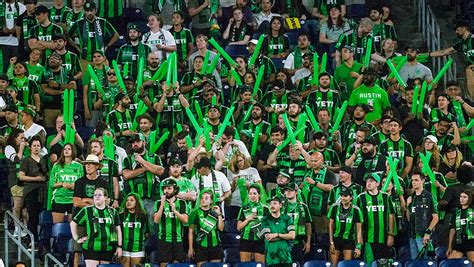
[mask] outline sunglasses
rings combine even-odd
[[[116,76],[116,74],[112,72],[111,73],[107,73],[108,76]]]

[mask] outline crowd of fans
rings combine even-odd
[[[455,29],[460,41],[445,50],[421,52],[412,45],[400,48],[389,4],[360,5],[358,10],[369,10],[362,16],[351,15],[344,0],[323,0],[306,7],[301,0],[155,0],[146,20],[135,20],[125,15],[122,0],[54,0],[51,8],[37,4],[37,0],[7,0],[0,2],[0,126],[1,172],[0,203],[24,222],[37,240],[40,212],[50,209],[54,223],[69,222],[75,246],[74,266],[78,266],[82,255],[87,267],[115,261],[129,267],[152,261],[164,265],[175,262],[216,262],[224,260],[222,232],[233,227],[239,232],[240,261],[257,261],[272,266],[288,266],[315,258],[315,246],[325,249],[334,267],[341,260],[420,259],[432,257],[436,247],[437,259],[466,257],[474,261],[474,212],[471,192],[474,105],[458,81],[449,81],[445,87],[430,67],[430,58],[462,52],[468,65],[474,63],[473,38],[467,21],[456,21]],[[18,225],[11,225],[15,235],[26,236]],[[153,247],[153,258],[144,245]]]

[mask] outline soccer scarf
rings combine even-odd
[[[96,44],[95,48],[98,49],[103,49],[104,45],[104,30],[101,28],[100,21],[97,17],[91,22],[89,21],[85,18],[84,19],[83,27],[82,42],[87,42],[87,46],[85,48],[83,44],[83,47],[82,52],[86,55],[91,52],[92,52],[92,42],[90,42],[89,33],[90,32],[91,32],[90,28],[93,27],[94,36],[94,40]]]
[[[320,189],[315,186],[311,186],[310,189],[309,197],[309,201],[310,207],[314,210],[316,215],[320,216],[321,214],[322,207],[323,203],[323,196],[324,192]],[[318,173],[314,173],[314,171],[311,172],[311,177],[315,182],[320,183],[324,183],[324,179],[326,175],[327,171],[327,168],[323,167]]]
[[[453,101],[452,103],[454,110],[456,114],[456,116],[458,127],[464,127],[466,126],[466,122],[464,116],[461,104],[457,101]]]
[[[214,171],[212,170],[211,169],[212,185],[212,190],[214,194],[214,198],[217,199],[220,197],[219,187],[218,183],[217,178]],[[204,184],[204,180],[200,174],[198,173],[196,173],[197,176],[199,180],[199,189],[200,193],[204,188],[205,190]]]

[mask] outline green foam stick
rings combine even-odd
[[[218,64],[220,56],[219,52],[213,59],[207,69],[207,74],[212,74],[216,68]]]
[[[259,68],[255,84],[254,85],[253,91],[252,94],[252,98],[256,98],[255,97],[257,94],[260,87],[261,81],[262,81],[265,70],[265,65],[263,65]]]
[[[432,154],[429,152],[427,150],[425,154],[421,153],[420,152],[420,157],[423,164],[422,172],[429,177],[431,185],[431,192],[434,198],[437,200],[437,195],[436,193],[437,189],[435,184],[436,180],[435,174],[433,172],[429,164]]]
[[[188,147],[188,148],[192,148],[193,146],[191,138],[189,135],[190,134],[186,135],[186,143]],[[178,132],[182,132],[183,131],[182,126],[180,123],[177,123],[177,130]]]
[[[240,86],[243,85],[243,84],[239,75],[235,69],[231,69],[230,72],[235,81],[236,85]]]
[[[255,156],[258,144],[259,137],[262,129],[262,124],[259,124],[255,129],[254,137],[253,140],[251,150],[251,156],[253,157]]]
[[[129,62],[125,62],[123,70],[123,74],[124,78],[126,76],[128,76],[129,70]]]
[[[68,121],[69,116],[68,114],[69,110],[68,106],[69,102],[69,89],[65,89],[63,93],[63,119],[65,124],[66,124],[70,123]]]
[[[340,123],[341,123],[343,118],[346,111],[346,109],[348,105],[348,101],[346,100],[338,111],[338,115],[337,116],[334,124],[332,128],[331,129],[331,133],[339,129]]]
[[[160,66],[155,73],[151,79],[152,80],[154,81],[161,80],[164,76],[165,71],[168,67],[168,60],[167,62],[166,60],[162,62]]]
[[[243,129],[243,124],[244,126],[245,122],[247,122],[250,116],[254,105],[252,104],[251,104],[248,109],[241,121],[239,125],[238,124],[238,129],[239,131]]]
[[[202,130],[195,118],[191,111],[191,109],[187,108],[186,107],[185,111],[188,117],[191,122],[191,123],[195,129],[197,133],[197,137],[202,136]]]
[[[214,140],[216,140],[220,139],[223,134],[226,127],[230,124],[230,120],[232,116],[235,109],[235,108],[234,104],[230,109],[228,109],[224,119],[220,126],[219,127],[218,133],[215,138]]]
[[[308,116],[310,120],[310,123],[314,131],[319,132],[321,132],[321,130],[317,121],[315,118],[314,114],[310,107],[311,106],[306,105],[305,109]]]
[[[231,66],[237,67],[238,65],[224,49],[218,44],[214,38],[212,38],[208,40],[210,41],[209,42],[222,56],[229,64]]]
[[[237,182],[236,183],[238,190],[239,188],[241,200],[243,205],[247,204],[248,202],[248,190],[245,178],[237,178]]]
[[[411,113],[414,115],[416,115],[417,111],[418,97],[419,92],[419,88],[417,84],[414,89],[413,98],[412,102]]]
[[[301,128],[305,125],[307,120],[307,116],[306,113],[301,113],[299,116],[297,124],[297,129]],[[304,142],[305,134],[306,133],[302,132],[300,134],[296,136],[299,141]]]
[[[281,145],[276,148],[280,151],[285,147],[291,142],[291,138],[288,136],[285,140]],[[299,129],[293,134],[298,135],[306,129],[306,126],[303,126],[305,127]]]
[[[320,72],[322,73],[326,72],[327,60],[327,53],[325,52],[322,57],[321,61],[321,65]]]
[[[106,100],[106,96],[104,91],[102,85],[99,80],[91,65],[88,65],[87,68],[89,74],[95,85],[96,89],[99,93],[104,101]]]
[[[212,129],[210,125],[209,125],[207,121],[204,121],[204,126],[203,124],[204,131],[205,143],[206,151],[210,151],[211,150],[210,133]]]
[[[178,67],[177,63],[178,61],[176,52],[173,52],[174,56],[173,57],[173,73],[172,78],[173,88],[175,85],[178,81]]]
[[[441,79],[444,75],[448,69],[449,69],[453,62],[452,58],[450,58],[446,64],[445,64],[432,81],[429,86],[428,91],[431,91],[432,89],[433,84],[437,84]]]
[[[117,80],[119,85],[122,90],[126,91],[126,89],[121,73],[117,63],[114,59],[112,62],[112,64],[113,68],[116,74]]]
[[[154,145],[151,149],[150,147],[150,152],[153,154],[157,151],[162,144],[168,137],[170,133],[168,132],[170,131],[165,131],[163,135],[160,138]]]
[[[397,172],[397,165],[399,161],[398,159],[394,159],[394,158],[390,156],[388,157],[388,161],[390,168],[390,174],[389,174],[393,180],[394,185],[397,193],[397,195],[401,195],[403,193],[401,187]]]
[[[290,139],[292,143],[292,144],[296,144],[296,139],[292,128],[287,115],[286,113],[283,113],[282,116],[283,119],[286,127],[287,128],[287,132]]]
[[[208,50],[205,55],[202,67],[200,73],[201,75],[205,75],[207,71],[209,63],[209,61],[210,51]]]
[[[313,76],[311,81],[309,82],[313,85],[314,85],[318,86],[319,82],[319,77],[318,79],[319,73],[319,57],[317,52],[316,51],[313,55]]]
[[[390,175],[387,175],[387,177],[383,186],[381,190],[384,192],[388,192],[388,187],[390,182],[392,178],[392,175],[388,174]]]
[[[168,66],[166,76],[166,85],[170,86],[172,81],[173,68],[174,64],[174,54],[171,54],[168,58]]]
[[[395,68],[397,71],[398,72],[407,62],[407,56],[399,56],[400,59],[399,59],[397,64]],[[392,71],[388,76],[388,78],[393,78],[395,74]],[[393,58],[392,59],[393,64],[395,62]]]
[[[364,65],[366,68],[370,66],[372,50],[372,38],[369,38],[367,44],[365,53],[364,58]]]
[[[144,69],[145,61],[144,57],[142,57],[139,59],[138,66],[137,83],[136,88],[137,94],[140,94],[140,87],[141,87],[143,83],[143,79]]]
[[[105,156],[109,158],[110,159],[114,159],[115,157],[114,146],[112,136],[108,135],[104,135],[103,137],[104,143],[104,148],[105,146],[104,152]]]
[[[135,115],[130,130],[134,131],[137,129],[138,125],[137,119],[147,111],[147,107],[146,106],[142,100],[140,100],[138,104],[137,109],[135,113]]]
[[[422,87],[419,99],[421,99],[420,100],[417,106],[417,114],[420,114],[421,118],[423,115],[423,109],[424,103],[426,96],[427,89],[427,85],[426,81],[423,81]]]
[[[393,65],[390,59],[389,58],[386,62],[386,63],[395,77],[398,82],[401,86],[405,87],[407,86],[405,82],[401,77],[396,69]]]
[[[474,128],[474,120],[472,119],[470,119],[470,121],[466,127],[466,131],[470,130],[473,126]]]
[[[217,105],[217,96],[215,95],[213,95],[211,100],[211,104],[214,106]]]
[[[69,111],[69,122],[72,123],[73,123],[74,114],[75,98],[75,90],[71,89],[68,90],[70,90],[69,95],[69,107],[68,105]]]
[[[258,42],[254,51],[249,61],[248,65],[250,66],[254,66],[260,52],[260,50],[263,44],[265,36],[264,34],[261,34],[259,38]]]
[[[201,107],[199,103],[199,101],[194,101],[194,107],[196,111],[196,113],[198,117],[198,121],[201,125],[203,122],[203,116]]]

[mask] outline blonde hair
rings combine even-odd
[[[244,154],[239,151],[240,152],[235,152],[232,157],[229,161],[228,168],[231,172],[235,174],[239,173],[238,162],[238,158],[240,157],[244,159],[244,169],[251,167],[251,163],[249,158],[246,158]]]
[[[462,153],[458,150],[456,148],[456,157],[454,166],[456,169],[460,167],[463,160],[463,158]],[[449,163],[446,153],[445,153],[442,158],[444,163],[448,166],[450,166]]]
[[[437,171],[441,162],[441,154],[438,147],[436,143],[433,144],[433,149],[430,151],[428,151],[432,154],[432,158],[433,158],[435,162],[435,167]],[[425,139],[422,144],[421,152],[426,155],[426,150],[424,145],[425,145],[427,139],[425,137]]]

